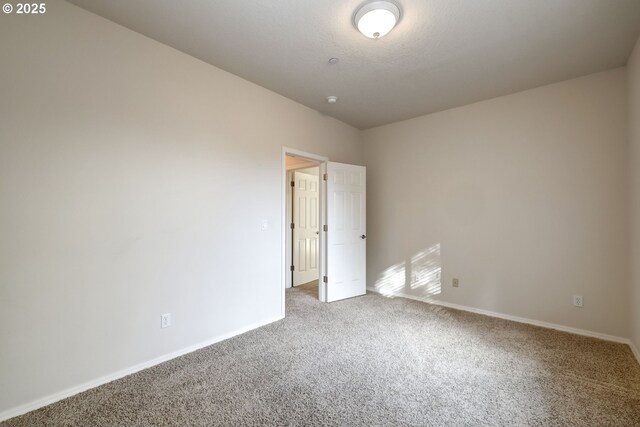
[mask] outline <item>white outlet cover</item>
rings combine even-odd
[[[573,298],[573,305],[577,307],[583,307],[584,305],[584,300],[583,296],[578,295],[574,295]]]
[[[171,321],[171,315],[170,313],[166,313],[161,315],[161,328],[165,328],[171,326],[172,322]]]

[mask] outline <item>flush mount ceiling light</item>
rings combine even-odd
[[[393,29],[400,17],[400,10],[398,6],[393,3],[386,1],[374,1],[365,4],[357,11],[354,18],[354,22],[359,31],[367,37],[376,39],[384,36]]]

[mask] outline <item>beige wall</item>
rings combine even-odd
[[[276,317],[281,313],[281,286],[282,145],[312,152],[343,162],[362,164],[358,130],[62,1],[53,0],[44,16],[0,15],[0,302],[0,412],[113,372]],[[172,312],[174,326],[160,330],[160,315]],[[261,231],[262,219],[269,220],[269,230]]]
[[[366,165],[368,169],[368,285],[386,293],[402,293],[615,336],[628,338],[628,186],[626,72],[621,68],[365,131],[363,136]],[[571,301],[574,294],[584,295],[584,308],[574,308]],[[454,276],[460,279],[460,288],[450,286]]]
[[[628,62],[629,114],[630,165],[631,189],[631,242],[632,246],[631,257],[631,305],[630,309],[631,339],[636,351],[640,350],[640,38]]]

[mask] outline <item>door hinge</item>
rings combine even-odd
[[[325,225],[323,225],[323,231],[326,232],[328,231],[328,227],[325,223]]]
[[[328,180],[328,175],[329,174],[325,173],[323,175],[323,180],[326,181]]]
[[[295,187],[295,182],[293,181],[291,181],[290,184],[291,187]]]
[[[294,229],[295,228],[295,224],[293,223],[291,223],[290,226],[291,229]]]
[[[323,282],[326,283],[328,282],[328,278],[327,276],[323,276]]]
[[[290,267],[290,271],[293,271],[291,272],[295,271],[295,269],[294,265],[291,265]]]

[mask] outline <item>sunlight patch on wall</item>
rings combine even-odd
[[[429,247],[412,255],[409,259],[393,265],[384,270],[376,281],[374,287],[376,291],[385,296],[390,296],[401,293],[407,292],[415,296],[428,297],[440,294],[442,290],[441,283],[441,251],[440,242]]]
[[[405,262],[401,262],[390,267],[383,271],[380,277],[376,281],[374,286],[377,292],[385,296],[391,296],[400,291],[404,288],[406,280]]]
[[[423,296],[431,296],[441,294],[441,261],[440,244],[438,243],[412,256],[410,265],[411,271],[410,289],[415,290],[420,290],[419,294]]]

